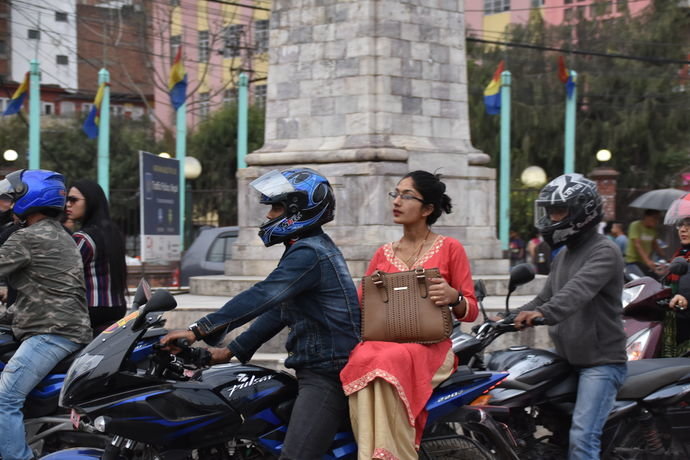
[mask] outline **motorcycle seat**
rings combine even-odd
[[[690,358],[659,358],[627,362],[628,374],[622,386],[619,390],[617,399],[621,400],[632,399],[641,399],[660,388],[684,378],[690,381]]]

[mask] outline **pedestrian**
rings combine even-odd
[[[618,246],[620,249],[623,256],[626,252],[628,242],[628,238],[625,233],[624,223],[616,221],[611,224],[610,234],[613,240]]]
[[[12,209],[22,228],[13,233],[0,248],[0,275],[9,277],[10,284],[18,291],[13,307],[12,331],[20,345],[0,374],[0,457],[7,460],[28,460],[36,458],[26,441],[22,409],[27,395],[59,362],[91,340],[92,336],[86,303],[82,260],[74,242],[57,219],[64,209],[66,195],[63,175],[43,170],[19,170],[8,174],[0,184],[0,194],[12,197]]]
[[[635,271],[641,276],[650,276],[656,278],[658,266],[651,256],[655,253],[660,257],[664,258],[664,252],[657,240],[657,227],[659,223],[661,215],[660,211],[650,209],[646,209],[642,219],[634,221],[629,225],[628,232],[628,243],[626,247],[625,258],[626,266],[630,271]]]
[[[549,334],[556,347],[556,352],[568,362],[578,374],[578,387],[569,436],[568,460],[599,459],[602,429],[627,372],[626,339],[622,321],[621,299],[623,284],[623,260],[617,244],[598,232],[597,225],[602,219],[602,202],[595,183],[578,174],[565,174],[548,183],[541,191],[536,201],[536,226],[552,247],[564,247],[553,260],[550,273],[540,294],[521,308],[514,321],[518,330],[532,325],[535,318],[542,318],[549,327]]]
[[[111,218],[107,199],[103,190],[98,183],[87,179],[82,179],[75,182],[70,189],[67,197],[65,213],[68,221],[76,222],[79,227],[72,235],[82,256],[86,286],[86,295],[92,327],[95,333],[99,333],[124,316],[126,312],[127,278],[127,268],[125,260],[125,244],[121,232]]]
[[[280,459],[301,460],[321,460],[331,444],[340,425],[347,417],[347,399],[340,384],[339,373],[360,337],[360,312],[356,290],[342,253],[321,227],[334,218],[336,201],[332,189],[326,178],[310,168],[296,168],[267,173],[250,183],[261,195],[260,203],[270,206],[265,223],[261,225],[259,235],[266,246],[283,243],[285,250],[277,266],[267,278],[234,297],[218,310],[198,320],[185,331],[173,331],[162,338],[161,343],[176,351],[171,341],[178,338],[185,338],[191,342],[203,340],[212,345],[217,345],[227,332],[255,318],[250,327],[225,347],[210,349],[213,363],[227,362],[234,356],[245,364],[261,345],[285,327],[289,328],[285,366],[295,369],[298,385],[298,395],[291,413],[288,429],[283,442]]]
[[[525,262],[525,243],[519,234],[515,229],[510,229],[509,236],[509,252],[510,266],[513,267],[517,265]]]

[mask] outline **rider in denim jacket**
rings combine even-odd
[[[272,205],[259,234],[267,247],[283,241],[287,247],[276,268],[266,279],[234,297],[219,310],[200,319],[185,331],[171,332],[161,340],[164,345],[177,338],[185,338],[192,342],[201,339],[212,345],[217,344],[231,330],[256,318],[250,327],[226,347],[210,349],[213,363],[228,362],[233,355],[243,362],[248,361],[260,346],[287,326],[290,330],[286,346],[289,355],[284,365],[295,369],[299,387],[299,393],[292,412],[280,459],[320,459],[328,449],[341,421],[347,417],[347,401],[340,385],[339,372],[347,361],[350,351],[359,341],[360,309],[355,288],[343,256],[330,238],[321,230],[321,226],[334,218],[335,199],[329,182],[315,171],[304,167],[280,172],[271,171],[249,184],[262,194],[260,203]]]

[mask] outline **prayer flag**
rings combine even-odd
[[[504,61],[500,61],[491,81],[484,90],[484,100],[486,112],[487,114],[492,115],[499,114],[501,110],[501,74],[504,69]]]
[[[168,84],[170,97],[173,107],[177,110],[180,106],[184,104],[186,98],[187,80],[187,75],[182,60],[182,48],[181,45],[178,49],[173,65],[172,65]]]
[[[15,91],[6,108],[2,115],[12,115],[18,113],[20,110],[28,93],[29,87],[29,72],[26,72],[25,77],[23,81],[20,85]]]
[[[575,85],[575,83],[572,78],[570,71],[566,68],[565,63],[563,56],[559,56],[558,65],[558,76],[561,82],[565,84],[568,99],[572,97],[573,92]]]
[[[98,137],[99,133],[100,111],[102,101],[105,87],[107,83],[102,83],[99,88],[92,107],[83,125],[83,130],[89,138],[93,139]]]

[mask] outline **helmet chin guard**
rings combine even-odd
[[[581,234],[596,226],[601,220],[603,216],[602,202],[595,183],[580,174],[565,174],[554,179],[541,190],[535,204],[535,226],[552,248],[556,248],[568,243]],[[563,214],[563,218],[556,221],[549,216],[555,213]]]
[[[334,219],[335,201],[333,191],[327,179],[314,170],[307,168],[295,168],[282,171],[272,170],[253,181],[249,184],[261,194],[260,203],[271,205],[277,204],[282,206],[284,210],[283,214],[262,224],[259,231],[259,235],[266,246],[269,246],[295,238],[310,230],[321,226]]]

